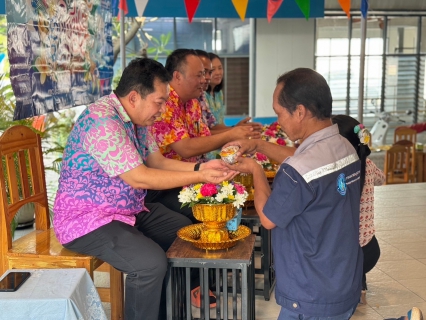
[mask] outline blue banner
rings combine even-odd
[[[231,0],[202,0],[195,15],[195,18],[239,18]],[[150,0],[148,3],[144,13],[144,17],[187,17],[183,0]],[[294,0],[285,0],[273,18],[305,18]],[[267,18],[267,0],[249,0],[246,14],[246,18]],[[315,18],[324,17],[324,0],[311,0],[310,7],[310,17]],[[135,3],[136,0],[127,0],[129,10],[128,17],[133,17],[138,16]],[[5,14],[5,0],[0,0],[0,14]],[[116,10],[118,1],[114,0],[108,0],[112,3],[117,3],[112,7]],[[15,2],[18,0],[8,0],[8,2]],[[117,16],[117,10],[113,13]]]

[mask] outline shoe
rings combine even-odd
[[[191,290],[191,302],[192,306],[199,308],[201,307],[201,299],[200,288],[199,286]],[[209,292],[209,298],[210,308],[215,308],[216,306],[216,297],[210,289]]]
[[[418,308],[417,307],[413,307],[407,314],[408,319],[411,320],[423,320],[423,316],[421,310]]]
[[[361,292],[360,301],[359,303],[362,304],[367,304],[366,295],[366,290],[362,290]]]

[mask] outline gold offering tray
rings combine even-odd
[[[229,240],[227,240],[215,243],[207,242],[201,242],[200,240],[201,232],[204,226],[200,223],[187,226],[182,228],[177,232],[177,236],[183,240],[190,242],[196,247],[201,249],[210,250],[217,250],[224,249],[232,247],[236,245],[237,241],[241,240],[245,238],[251,234],[251,229],[245,226],[240,225],[236,231],[229,231]]]
[[[276,174],[276,171],[265,171],[265,174],[268,179],[274,178]]]

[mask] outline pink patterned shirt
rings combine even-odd
[[[362,192],[360,206],[360,229],[359,238],[360,246],[362,247],[370,242],[375,233],[374,218],[374,186],[379,186],[383,184],[385,180],[385,175],[371,160],[367,158],[366,161],[366,167],[365,180]]]
[[[135,221],[135,215],[144,210],[144,198],[146,194],[146,189],[135,189],[127,184],[118,176],[144,163],[148,155],[159,149],[147,128],[134,125],[114,93],[103,97],[91,105],[80,115],[71,132],[64,152],[58,190],[54,204],[54,215],[53,222],[56,235],[60,243],[65,244],[115,220],[134,225]]]
[[[207,136],[211,135],[210,131],[202,117],[202,111],[198,99],[193,99],[183,103],[174,89],[170,87],[170,91],[168,100],[166,104],[166,110],[162,115],[160,120],[154,123],[151,127],[151,131],[159,147],[161,152],[165,157],[182,161],[191,162],[195,162],[206,159],[204,156],[196,156],[188,158],[183,158],[174,151],[170,146],[173,143],[188,138]]]

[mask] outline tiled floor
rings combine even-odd
[[[352,319],[357,320],[377,320],[392,317],[398,317],[404,315],[411,307],[416,306],[426,312],[426,183],[421,184],[393,185],[376,188],[376,200],[375,204],[376,222],[376,235],[381,248],[381,257],[377,265],[367,276],[369,289],[367,293],[367,305],[359,305]],[[280,309],[277,305],[273,296],[266,302],[262,297],[256,296],[256,320],[276,320]],[[107,313],[109,314],[109,304],[104,304]],[[102,281],[101,277],[96,281]]]

